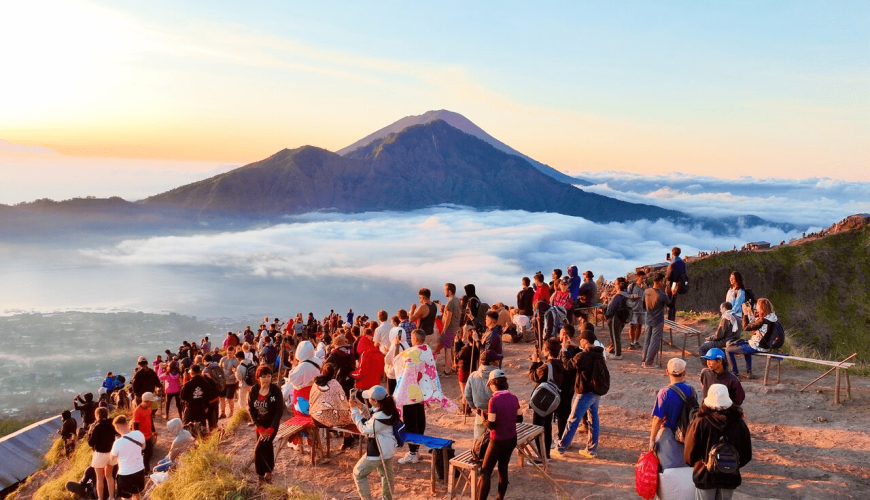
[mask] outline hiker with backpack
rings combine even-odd
[[[217,393],[212,382],[206,380],[202,373],[202,367],[198,364],[193,364],[189,370],[190,379],[182,386],[181,393],[181,399],[185,404],[183,420],[185,425],[196,423],[204,429],[208,421],[208,413],[209,403],[213,398],[217,398]]]
[[[137,363],[137,367],[131,382],[135,396],[135,401],[137,405],[141,402],[142,395],[147,392],[155,393],[160,385],[160,381],[156,372],[149,366],[149,362],[145,356],[140,356]]]
[[[239,385],[235,372],[239,365],[239,361],[235,355],[236,346],[231,346],[227,348],[227,355],[220,360],[219,364],[223,372],[225,380],[225,390],[220,399],[220,418],[230,417],[234,412],[235,408],[235,399],[238,391]],[[225,411],[228,402],[229,412]]]
[[[533,424],[543,427],[544,437],[544,449],[538,449],[539,456],[550,458],[550,450],[552,442],[552,430],[553,416],[561,402],[564,370],[559,355],[561,348],[561,343],[556,338],[551,338],[544,344],[543,353],[545,357],[542,361],[536,350],[533,354],[533,360],[529,368],[529,378],[537,385],[530,398],[530,405],[533,410]],[[539,407],[539,402],[545,403],[549,407]]]
[[[629,338],[630,342],[627,348],[632,350],[641,348],[640,340],[646,315],[645,312],[643,299],[646,288],[646,274],[642,269],[636,272],[635,281],[628,286],[626,291],[628,304],[632,311],[629,329]]]
[[[594,344],[598,340],[592,332],[585,330],[580,333],[579,340],[579,345],[582,351],[566,363],[563,357],[563,364],[568,368],[572,368],[577,370],[570,417],[564,435],[560,436],[556,450],[551,450],[551,456],[558,458],[563,457],[571,443],[583,417],[587,411],[591,410],[591,423],[589,427],[586,447],[578,453],[585,458],[597,458],[600,427],[599,423],[598,406],[600,398],[609,391],[610,377],[604,358],[604,348]]]
[[[738,376],[738,370],[736,362],[736,354],[743,354],[746,365],[745,378],[752,379],[752,354],[756,352],[766,352],[781,347],[784,340],[782,328],[775,313],[771,302],[766,298],[758,298],[754,313],[749,304],[743,303],[743,329],[748,332],[753,332],[749,340],[740,340],[729,342],[726,348],[732,367],[732,373]]]
[[[740,407],[734,405],[728,394],[728,390],[724,385],[714,384],[710,388],[695,418],[689,427],[685,441],[684,462],[693,468],[693,479],[696,489],[695,498],[701,500],[731,500],[734,490],[743,482],[739,470],[752,460],[751,437]]]
[[[692,418],[693,410],[697,410],[698,402],[696,394],[693,388],[685,382],[686,372],[686,362],[679,358],[671,358],[667,364],[667,373],[670,383],[659,391],[652,412],[649,440],[649,451],[654,451],[658,457],[661,469],[684,467],[683,446],[684,437]]]
[[[362,403],[355,398],[349,398],[348,402],[351,410],[351,417],[360,432],[368,436],[366,452],[359,460],[353,468],[353,476],[357,490],[362,500],[371,500],[372,498],[368,481],[368,476],[377,469],[381,479],[381,498],[391,500],[394,484],[393,464],[392,459],[399,444],[394,429],[397,425],[401,427],[401,421],[395,401],[382,386],[376,385],[362,392],[362,397],[367,401],[372,410],[372,416],[368,419],[364,418],[361,411]]]
[[[220,398],[225,394],[226,384],[226,380],[223,370],[215,360],[211,354],[206,354],[203,358],[205,365],[203,372],[203,376],[212,384],[215,394],[213,398],[209,400],[209,404],[207,412],[207,416],[210,430],[216,429],[219,418],[219,414]]]
[[[699,354],[702,358],[710,349],[717,348],[723,348],[727,346],[729,342],[739,340],[741,335],[740,325],[740,321],[734,313],[731,302],[723,302],[720,306],[720,321],[716,331],[711,335],[706,338],[704,343],[699,348]]]
[[[605,317],[609,328],[610,334],[611,342],[607,349],[611,355],[609,359],[618,360],[622,359],[621,333],[624,327],[625,323],[629,321],[631,316],[631,310],[628,306],[627,299],[623,294],[625,292],[627,283],[624,277],[618,277],[615,282],[616,290],[605,311]]]
[[[485,426],[488,430],[490,442],[482,460],[479,480],[477,489],[478,495],[476,500],[486,500],[490,489],[492,472],[497,466],[498,472],[498,490],[497,499],[504,499],[508,485],[508,468],[510,459],[517,444],[517,433],[516,424],[522,421],[522,414],[517,397],[509,391],[509,386],[505,372],[500,369],[496,369],[489,373],[487,386],[493,394],[488,403]]]

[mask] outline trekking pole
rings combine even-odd
[[[373,437],[375,441],[379,451],[380,459],[381,460],[384,474],[390,495],[391,498],[393,494],[392,484],[390,480],[383,452],[379,441],[377,437],[377,433],[375,430]],[[373,430],[374,432],[376,422],[373,422]],[[433,462],[434,460],[434,453],[433,455]]]

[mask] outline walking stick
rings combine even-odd
[[[391,498],[393,495],[393,491],[392,486],[387,469],[386,463],[384,457],[383,451],[377,437],[377,432],[375,431],[373,438],[375,441],[379,451],[380,459],[381,460],[385,479],[388,487],[389,492]],[[375,424],[376,420],[373,423],[373,430],[375,430]],[[433,462],[434,460],[434,454],[433,456]]]

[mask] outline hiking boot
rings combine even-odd
[[[419,455],[416,453],[412,453],[410,452],[398,460],[398,464],[407,464],[412,463],[414,464],[419,462]]]
[[[598,457],[596,453],[592,453],[587,450],[584,449],[579,451],[579,455],[584,458],[590,459],[594,459]]]

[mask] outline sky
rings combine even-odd
[[[0,140],[0,174],[20,189],[0,194],[2,204],[39,198],[38,190],[79,183],[75,195],[102,195],[110,189],[127,198],[144,196],[122,186],[163,189],[269,156],[278,150],[310,144],[335,151],[402,117],[444,108],[463,114],[492,135],[537,160],[569,173],[612,171],[661,175],[676,172],[725,178],[829,178],[850,181],[870,181],[870,5],[865,2],[541,2],[251,2],[37,0],[26,2],[0,0]]]

